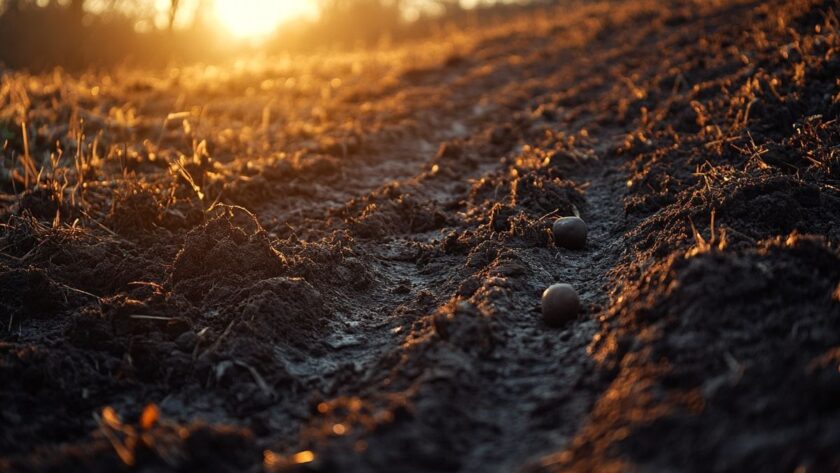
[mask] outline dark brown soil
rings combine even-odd
[[[840,26],[836,1],[571,2],[565,8],[394,50],[160,71],[32,75],[8,71],[0,75],[0,136],[7,136],[0,185],[0,471],[494,471],[730,471],[827,472],[840,470]],[[562,328],[544,324],[539,303],[543,289],[558,282],[575,286],[584,310]],[[553,219],[577,214],[588,223],[586,247],[570,251],[554,244]],[[26,128],[39,178],[28,172],[20,121]]]

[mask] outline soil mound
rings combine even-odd
[[[280,275],[284,267],[284,257],[272,248],[267,233],[251,213],[241,208],[222,206],[205,224],[192,230],[186,235],[184,244],[173,262],[169,278],[174,292],[183,295],[195,304],[204,305],[219,303],[232,294],[233,288]]]

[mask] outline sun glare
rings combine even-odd
[[[215,0],[216,15],[221,25],[235,36],[240,38],[253,39],[265,36],[272,32],[280,25],[286,21],[301,17],[311,17],[317,14],[316,7],[313,1],[309,0]]]

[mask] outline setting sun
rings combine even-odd
[[[310,17],[316,15],[317,11],[316,5],[312,1],[302,0],[289,1],[281,0],[216,0],[215,5],[217,17],[222,26],[238,38],[256,38],[267,35],[284,22],[298,17]]]

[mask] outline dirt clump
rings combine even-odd
[[[277,340],[281,339],[303,344],[307,343],[305,338],[316,335],[319,328],[323,327],[327,313],[322,296],[312,285],[302,278],[274,277],[257,282],[235,296],[234,300],[240,301],[233,311],[240,320],[254,328],[255,333]]]
[[[196,304],[207,304],[221,302],[225,296],[230,294],[230,288],[280,275],[284,267],[284,257],[273,249],[268,236],[252,214],[244,210],[231,207],[220,207],[216,216],[211,217],[205,224],[190,231],[185,237],[185,243],[173,261],[169,277],[173,290]]]
[[[113,201],[111,210],[108,216],[107,222],[117,233],[131,235],[154,229],[158,225],[162,223],[163,217],[163,206],[158,202],[156,194],[150,189],[141,187],[132,189],[117,194]]]
[[[63,309],[69,305],[68,296],[62,289],[62,287],[51,280],[45,271],[35,267],[13,269],[0,264],[0,314],[0,318],[11,326],[25,318],[33,317],[38,318],[48,318],[59,314]],[[70,297],[76,296],[71,293]]]

